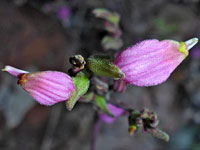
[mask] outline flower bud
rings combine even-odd
[[[138,129],[138,126],[136,125],[130,125],[128,129],[129,133],[129,135],[131,135],[135,134]]]
[[[159,41],[154,39],[152,40],[146,40],[139,43],[131,47],[130,47],[118,54],[114,62],[114,63],[125,75],[124,79],[123,80],[130,84],[138,86],[150,86],[157,85],[167,80],[170,75],[176,68],[185,58],[188,54],[188,50],[192,48],[198,41],[197,37],[184,42],[179,42],[171,40],[167,40]]]
[[[87,63],[87,67],[90,71],[96,75],[101,76],[111,77],[116,79],[120,79],[124,77],[124,75],[118,67],[117,67],[113,64],[113,60],[108,56],[100,55],[94,55],[96,56],[92,56],[88,58]]]
[[[2,71],[6,71],[12,75],[19,78],[18,83],[18,84],[23,87],[23,89],[29,93],[36,101],[43,105],[49,106],[57,103],[60,102],[68,100],[75,89],[71,78],[66,74],[61,72],[53,71],[46,71],[31,73],[25,72],[27,71],[20,70],[10,66],[6,66],[4,70],[3,68]]]

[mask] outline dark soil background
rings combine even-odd
[[[104,29],[103,21],[94,17],[91,11],[95,8],[107,8],[108,10],[118,12],[121,16],[120,27],[122,31],[122,39],[124,43],[122,50],[140,40],[152,38],[161,39],[171,39],[182,41],[195,37],[200,38],[200,0],[86,0],[57,0],[53,1],[47,0],[0,0],[0,69],[7,65],[11,65],[28,71],[47,70],[56,70],[66,72],[70,66],[68,60],[71,55],[77,54],[81,54],[86,57],[96,53],[111,53],[112,51],[104,51],[100,43],[103,36],[107,34]],[[170,136],[170,142],[166,143],[141,132],[129,137],[128,130],[128,122],[126,117],[119,118],[112,124],[101,123],[100,133],[97,139],[96,150],[200,150],[200,49],[199,44],[191,50],[190,55],[174,72],[170,78],[163,84],[149,88],[129,86],[125,93],[112,95],[112,97],[127,102],[130,107],[137,109],[141,109],[145,107],[151,108],[157,113],[160,120],[160,128],[166,131]],[[64,102],[50,107],[40,106],[15,83],[18,81],[3,71],[0,75],[0,150],[89,150],[92,132],[92,125],[95,112],[90,104],[85,104],[79,103],[70,113],[65,107]],[[70,11],[68,19],[64,21],[57,16],[57,9],[62,6],[66,6]]]

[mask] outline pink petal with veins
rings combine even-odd
[[[123,80],[130,84],[138,86],[151,86],[159,84],[167,80],[170,75],[176,68],[184,59],[186,56],[179,50],[180,43],[175,41],[170,40],[166,40],[160,41],[154,39],[152,40],[146,40],[139,43],[131,47],[130,47],[118,54],[114,62],[115,65],[120,68],[121,71],[125,74],[125,78]],[[195,39],[196,41],[196,38],[189,40],[190,41]],[[185,51],[188,51],[185,46]],[[184,45],[181,46],[184,48]]]
[[[18,83],[18,84],[22,86],[24,90],[28,92],[36,101],[43,105],[49,106],[57,103],[60,102],[68,100],[75,89],[71,77],[66,74],[61,72],[53,71],[45,71],[33,73],[26,73],[26,71],[23,71],[6,65],[5,70],[10,73],[10,74],[19,78]]]

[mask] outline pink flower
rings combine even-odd
[[[113,117],[111,117],[104,113],[100,115],[100,119],[104,122],[106,123],[110,123],[114,122],[115,119],[120,116],[124,113],[124,110],[121,108],[115,106],[111,104],[108,104],[107,107],[110,112],[115,116]]]
[[[130,84],[138,86],[151,86],[159,84],[165,81],[175,69],[185,58],[188,54],[190,49],[199,41],[196,37],[185,42],[178,42],[171,40],[167,40],[159,41],[154,39],[152,40],[146,40],[139,43],[131,47],[130,47],[118,54],[114,62],[115,65],[120,68],[120,69],[125,75],[124,79],[123,80]]]
[[[63,6],[59,8],[58,7],[57,16],[58,18],[63,21],[68,20],[70,15],[70,11],[68,7],[67,6]]]
[[[3,68],[2,71],[6,71],[12,75],[18,78],[18,84],[22,86],[24,90],[28,92],[36,101],[43,105],[49,106],[55,104],[59,102],[65,101],[70,98],[70,97],[72,93],[75,89],[71,78],[66,74],[61,72],[53,71],[46,71],[31,73],[25,72],[27,71],[20,70],[10,66],[6,66],[4,70]]]

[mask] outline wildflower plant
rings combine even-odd
[[[95,55],[85,58],[80,55],[71,56],[69,61],[72,66],[67,73],[55,71],[45,71],[29,73],[29,72],[15,68],[11,66],[7,66],[1,71],[5,71],[13,76],[18,78],[18,84],[27,92],[39,103],[42,105],[49,106],[61,102],[65,102],[67,110],[71,111],[77,102],[84,102],[91,103],[95,106],[98,120],[107,123],[113,123],[115,119],[121,116],[127,116],[129,125],[127,128],[131,136],[140,129],[142,129],[144,133],[148,133],[156,137],[165,141],[169,141],[169,137],[167,133],[158,128],[159,122],[158,115],[153,111],[146,108],[139,110],[128,107],[116,101],[109,97],[109,92],[124,92],[127,84],[143,87],[151,86],[155,86],[162,83],[168,79],[170,75],[177,67],[188,55],[191,48],[198,42],[198,38],[193,38],[184,42],[180,42],[172,40],[164,40],[160,41],[156,39],[148,39],[140,42],[122,51],[115,56],[117,57],[112,57],[105,55]],[[92,12],[98,17],[106,20],[105,23],[106,30],[109,31],[110,37],[116,43],[117,40],[121,41],[120,37],[121,33],[119,26],[119,15],[115,13],[112,13],[104,9],[96,9]],[[105,36],[102,42],[104,49],[117,49],[121,48],[122,44],[115,46],[105,44]]]

